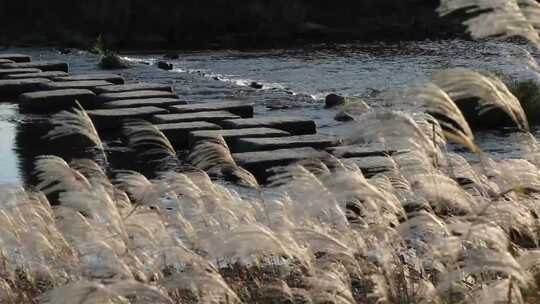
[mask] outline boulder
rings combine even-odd
[[[29,73],[19,74],[11,74],[5,75],[4,79],[20,79],[39,78],[45,78],[54,80],[54,79],[58,77],[66,76],[69,74],[61,71],[48,71],[46,72]]]
[[[106,109],[91,110],[87,111],[89,115],[98,129],[113,129],[121,127],[122,123],[125,119],[143,119],[148,120],[154,115],[167,113],[168,111],[164,109],[156,107],[138,107],[136,108]]]
[[[67,90],[62,90],[40,91],[21,94],[18,99],[19,104],[21,109],[33,111],[56,111],[54,110],[69,108],[75,106],[75,100],[79,101],[84,106],[86,106],[93,103],[95,99],[95,95],[92,91],[83,89],[69,89]]]
[[[235,151],[241,152],[264,151],[269,150],[288,149],[304,147],[310,147],[318,149],[323,149],[334,146],[338,146],[341,143],[339,139],[334,137],[321,135],[298,135],[296,136],[261,138],[239,138],[236,142]]]
[[[157,67],[164,70],[172,70],[173,68],[173,64],[163,61],[158,61],[157,63]]]
[[[169,124],[160,124],[154,125],[161,131],[162,131],[169,140],[177,150],[187,149],[189,144],[189,134],[192,132],[204,130],[219,130],[222,128],[220,126],[212,123],[198,121],[200,122],[171,123]]]
[[[173,93],[166,91],[149,91],[133,91],[117,93],[103,93],[98,95],[98,99],[103,102],[107,102],[119,100],[134,99],[162,98],[167,98],[178,99],[178,96]],[[109,86],[104,86],[102,87],[96,88],[96,92],[102,90]]]
[[[272,117],[252,118],[244,119],[226,120],[221,122],[220,125],[225,129],[255,128],[264,127],[283,130],[293,135],[297,135],[316,134],[316,125],[313,120],[300,117],[278,116],[280,117]]]
[[[343,105],[347,102],[346,101],[345,97],[337,95],[338,94],[330,94],[326,96],[325,101],[325,107],[328,108],[332,108],[338,106]]]
[[[257,82],[251,82],[250,87],[256,89],[261,89],[263,88],[263,84],[261,84]]]
[[[218,123],[218,125],[220,121],[231,119],[236,119],[241,118],[236,115],[229,112],[223,111],[209,111],[207,112],[202,112],[179,114],[175,114],[157,115],[153,118],[153,122],[157,124],[162,124],[182,122],[207,121],[206,122]]]
[[[254,103],[249,102],[237,101],[225,101],[221,102],[210,102],[190,104],[169,107],[169,110],[173,113],[189,113],[211,111],[227,111],[237,115],[243,118],[249,118],[253,117],[254,110],[253,107]]]
[[[368,144],[358,145],[351,145],[335,147],[328,148],[327,151],[333,155],[339,158],[354,158],[376,156],[384,156],[388,155],[390,156],[396,153],[400,153],[410,151],[405,147],[400,147],[393,144],[373,143]]]
[[[207,139],[215,139],[219,137],[223,138],[232,152],[241,152],[241,149],[238,149],[238,139],[245,138],[260,138],[273,137],[290,136],[290,133],[280,130],[276,129],[264,128],[249,128],[247,129],[237,129],[210,131],[196,131],[190,132],[189,141],[189,146],[191,147],[195,146],[197,142]]]
[[[178,99],[170,98],[150,98],[146,99],[136,99],[118,100],[105,103],[100,106],[106,108],[128,108],[146,106],[150,106],[165,107],[175,105],[182,105],[186,104],[186,101]]]
[[[18,69],[0,69],[0,79],[2,79],[8,76],[8,75],[25,74],[34,73],[38,73],[42,71],[40,69],[30,68],[20,69],[16,68]]]
[[[107,81],[116,85],[121,85],[125,83],[125,82],[124,78],[118,75],[114,74],[81,74],[83,75],[60,76],[53,79],[55,81],[62,82],[67,81],[65,82],[74,81],[81,81],[98,80],[102,80]]]
[[[112,85],[112,83],[102,80],[88,80],[86,81],[77,81],[55,82],[51,82],[47,83],[42,86],[44,90],[51,90],[72,89],[87,89],[95,92],[96,87]]]
[[[138,83],[132,83],[120,85],[115,85],[101,88],[96,92],[100,94],[103,93],[119,93],[137,91],[157,91],[174,92],[171,86],[166,84],[156,83],[140,82]]]
[[[267,179],[272,173],[267,170],[270,168],[289,165],[295,162],[306,159],[319,159],[323,160],[332,157],[326,152],[317,150],[310,147],[304,147],[306,148],[284,149],[269,151],[250,152],[240,153],[232,153],[233,158],[238,165],[252,173],[258,180],[261,184],[265,183]]]
[[[31,56],[26,55],[22,54],[0,54],[0,59],[10,60],[11,61],[16,63],[29,62],[31,61]]]
[[[40,91],[42,85],[49,83],[51,80],[44,78],[32,78],[28,79],[20,79],[0,80],[0,98],[2,99],[7,98],[16,97],[20,94],[28,92]]]
[[[351,158],[345,159],[344,162],[350,162],[355,164],[361,169],[364,176],[369,178],[377,174],[385,172],[394,169],[394,163],[391,158],[382,156],[368,156],[370,157]]]
[[[31,62],[20,62],[4,64],[0,65],[0,68],[7,69],[23,69],[32,68],[39,69],[42,71],[59,71],[68,72],[69,68],[67,63],[63,62],[55,61],[35,61]]]

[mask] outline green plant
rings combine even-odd
[[[102,69],[123,69],[131,67],[128,62],[120,57],[116,52],[107,47],[107,45],[101,34],[97,38],[95,43],[93,47],[89,52],[100,55],[101,57],[99,65]]]
[[[536,123],[540,122],[540,84],[533,79],[521,80],[514,80],[509,81],[508,86],[509,90],[517,97],[521,104],[523,108],[530,123]]]

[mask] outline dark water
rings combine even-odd
[[[512,54],[513,45],[508,43],[453,41],[431,41],[388,44],[374,44],[320,45],[301,49],[275,50],[252,52],[225,51],[189,52],[179,53],[180,59],[171,61],[176,69],[168,72],[157,69],[153,64],[162,58],[162,54],[132,54],[126,57],[133,62],[134,68],[114,72],[120,74],[130,81],[154,81],[172,84],[182,98],[192,101],[209,102],[226,99],[248,100],[256,102],[256,115],[296,115],[309,117],[317,121],[322,134],[341,134],[346,126],[333,120],[335,112],[323,109],[322,100],[327,93],[336,93],[364,98],[372,107],[381,107],[376,93],[386,89],[398,88],[426,78],[432,73],[443,68],[460,66],[483,70],[500,71],[520,77],[532,77],[530,73],[520,64]],[[37,138],[40,130],[35,129],[34,121],[46,118],[19,113],[17,106],[9,101],[0,104],[0,183],[17,183],[24,182],[34,156],[43,153],[55,153],[54,148]],[[35,59],[67,61],[73,74],[95,71],[98,58],[86,52],[74,52],[64,56],[51,49],[11,49],[4,52],[19,52],[32,55]],[[517,146],[512,135],[505,132],[484,132],[476,134],[477,143],[493,157],[519,157]],[[264,85],[261,91],[248,86],[253,80]],[[269,110],[266,106],[284,105],[287,109]]]

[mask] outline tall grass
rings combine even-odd
[[[411,106],[401,109],[369,110],[349,124],[351,130],[347,143],[359,145],[382,144],[388,155],[364,160],[385,161],[386,170],[367,179],[354,160],[337,159],[307,160],[276,169],[267,186],[258,185],[251,175],[236,164],[223,140],[204,142],[195,147],[188,159],[197,170],[163,172],[153,181],[134,171],[121,171],[110,177],[93,159],[76,160],[69,164],[57,156],[41,156],[36,161],[37,188],[32,190],[13,186],[0,186],[0,303],[339,303],[537,303],[540,299],[538,286],[540,275],[538,242],[540,222],[540,147],[528,129],[527,117],[516,97],[498,78],[463,69],[451,69],[435,75],[431,81],[384,97],[389,103],[406,102]],[[475,145],[469,123],[456,106],[456,101],[470,97],[478,98],[482,109],[498,108],[505,112],[520,129],[524,149],[520,159],[492,160]],[[175,158],[175,152],[164,135],[147,123],[129,122],[125,130],[129,145],[144,157]],[[59,121],[49,138],[80,133],[98,146],[101,141],[83,109],[54,117]],[[479,161],[471,161],[445,149],[449,140],[478,152]],[[236,176],[241,189],[212,178],[228,173]]]

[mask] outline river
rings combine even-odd
[[[187,52],[178,52],[179,59],[167,60],[175,65],[173,71],[162,71],[153,64],[162,59],[163,53],[151,54],[140,52],[130,52],[125,57],[133,63],[133,68],[113,72],[122,75],[129,81],[150,81],[170,83],[181,97],[189,101],[208,102],[225,99],[248,100],[255,102],[256,115],[298,115],[315,119],[322,134],[341,134],[347,126],[333,120],[336,111],[323,109],[324,96],[330,93],[361,97],[373,107],[382,107],[377,95],[380,91],[402,87],[414,82],[427,79],[429,75],[440,69],[459,66],[482,70],[496,71],[519,77],[536,77],[511,55],[514,45],[508,42],[449,40],[395,43],[314,45],[298,49],[279,49],[260,51],[234,51],[230,50]],[[25,138],[28,131],[17,134],[22,125],[31,126],[34,120],[43,118],[20,113],[12,100],[0,102],[0,183],[24,183],[30,169],[31,158],[40,153],[52,153],[46,143],[35,138]],[[98,57],[87,52],[75,50],[68,54],[60,54],[56,49],[8,49],[1,52],[31,54],[34,59],[67,61],[70,65],[70,72],[76,74],[96,71]],[[476,132],[476,143],[489,155],[495,158],[517,157],[518,146],[512,139],[512,133],[500,131]],[[254,81],[263,85],[263,89],[253,89],[249,84]],[[539,134],[535,128],[534,134]]]

